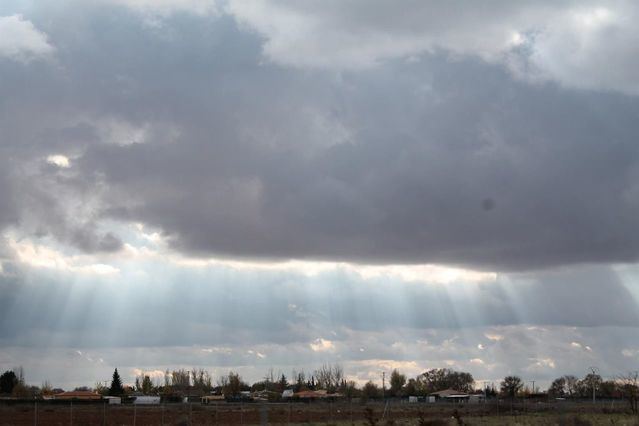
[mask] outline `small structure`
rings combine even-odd
[[[471,403],[481,403],[485,402],[486,399],[484,394],[480,393],[475,393],[477,394],[473,394],[469,395],[469,399],[467,400]]]
[[[267,402],[272,400],[276,400],[279,396],[279,393],[266,390],[260,390],[262,391],[257,391],[252,393],[251,395],[254,401],[259,402]]]
[[[104,396],[106,397],[102,397],[108,402],[109,405],[120,405],[122,401],[122,399],[121,397],[113,396]]]
[[[133,404],[138,405],[159,405],[161,400],[160,396],[149,396],[143,395],[145,396],[136,396],[134,400],[133,399]]]
[[[225,396],[223,395],[206,395],[201,397],[201,403],[207,405],[211,403],[218,403],[225,402]]]
[[[411,403],[418,403],[419,401],[419,400],[418,396],[409,396],[408,398],[408,402]]]
[[[96,392],[90,391],[68,391],[66,392],[59,393],[54,396],[54,399],[59,400],[101,400],[102,396]]]
[[[338,393],[329,393],[325,390],[317,390],[315,391],[311,390],[299,391],[301,392],[294,393],[293,397],[303,400],[329,399],[341,398],[345,395]]]
[[[440,391],[431,393],[430,396],[434,397],[438,400],[442,400],[452,402],[464,402],[469,400],[470,395],[464,392],[458,391],[451,389],[447,389]]]
[[[294,395],[295,394],[293,389],[287,389],[282,392],[282,397],[283,399],[292,398]]]

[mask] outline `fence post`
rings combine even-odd
[[[37,426],[37,399],[34,403],[34,425]]]
[[[106,426],[106,400],[103,404],[103,426]]]
[[[350,418],[351,426],[353,423],[353,412],[352,403],[352,399],[349,399],[349,404]]]
[[[260,425],[267,425],[268,423],[268,408],[266,404],[262,403],[261,405],[260,403]]]
[[[166,404],[162,403],[161,406],[161,426],[164,426],[164,405]]]
[[[291,420],[292,408],[292,404],[293,403],[289,402],[288,419],[288,425],[290,426]]]
[[[71,398],[70,403],[70,425],[73,426],[73,401]]]
[[[134,401],[133,406],[134,404],[134,411],[133,415],[134,413],[133,420],[133,426],[136,426],[136,418],[137,410],[137,406]]]

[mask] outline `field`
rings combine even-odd
[[[39,403],[0,405],[0,425],[93,425],[97,426],[116,425],[229,425],[280,424],[303,425],[424,425],[578,425],[639,425],[639,417],[626,413],[626,407],[621,401],[610,403],[601,403],[594,405],[586,403],[518,404],[512,407],[508,404],[500,403],[454,405],[446,403],[438,404],[374,403],[364,404],[334,403],[260,404],[224,404],[205,406],[198,404],[169,404],[158,406],[112,406],[101,404],[51,404]]]

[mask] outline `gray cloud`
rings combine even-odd
[[[311,368],[326,361],[341,362],[363,381],[379,360],[407,363],[412,369],[451,365],[491,380],[508,371],[545,380],[595,364],[615,375],[637,362],[637,317],[636,290],[621,281],[609,263],[636,262],[639,252],[639,104],[636,95],[634,4],[569,2],[543,6],[508,2],[457,9],[418,2],[409,16],[396,7],[363,7],[359,2],[311,4],[229,2],[215,9],[212,2],[68,2],[0,6],[1,16],[17,15],[47,43],[46,60],[0,56],[0,368],[21,364],[43,376],[51,368],[37,363],[44,357],[59,368],[80,365],[67,381],[74,384],[109,373],[113,366],[156,368],[187,364],[241,369],[253,380],[261,377],[266,366]],[[131,238],[125,229],[133,221],[160,232],[182,256],[273,259],[315,259],[370,263],[440,263],[498,270],[495,282],[435,284],[384,277],[365,279],[345,267],[308,276],[295,272],[233,269],[221,266],[199,269],[143,260],[129,261]],[[4,242],[25,239],[76,257],[55,270],[31,266]],[[114,264],[102,269],[117,275],[91,276],[82,265],[94,261]],[[515,30],[523,39],[515,45],[499,44]],[[302,22],[299,34],[291,34],[290,22]],[[293,21],[279,21],[293,10]]]
[[[558,85],[521,82],[500,65],[471,56],[452,59],[446,53],[427,53],[412,61],[388,60],[372,68],[344,72],[295,70],[261,63],[262,39],[237,27],[233,17],[177,14],[163,18],[161,32],[133,13],[105,5],[83,6],[69,16],[67,8],[51,5],[33,10],[31,18],[56,47],[57,66],[2,64],[3,102],[9,112],[4,119],[4,151],[15,159],[13,175],[31,189],[32,199],[20,198],[24,228],[35,234],[46,233],[86,251],[119,249],[120,245],[104,226],[104,219],[145,222],[161,228],[175,247],[191,254],[257,258],[306,258],[388,263],[436,262],[502,269],[527,269],[574,263],[635,261],[639,253],[636,121],[639,105],[633,96],[561,89]],[[73,158],[67,170],[35,169],[33,163],[57,152]],[[62,14],[77,25],[55,25]],[[82,28],[83,38],[70,29]]]

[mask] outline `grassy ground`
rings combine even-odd
[[[579,415],[571,414],[560,415],[546,414],[532,414],[516,416],[496,416],[470,417],[458,420],[452,417],[448,418],[411,419],[392,421],[374,419],[374,423],[367,421],[328,423],[298,423],[293,426],[358,426],[362,425],[391,426],[457,426],[461,425],[470,426],[531,426],[535,425],[550,426],[597,426],[601,425],[612,426],[639,426],[639,417],[627,414],[583,414]]]
[[[35,403],[26,404],[0,405],[0,426],[18,426],[29,425],[66,426],[70,424],[88,426],[141,426],[172,425],[188,426],[211,425],[257,425],[265,421],[272,425],[337,426],[397,426],[522,425],[552,425],[565,426],[618,425],[639,426],[639,416],[626,414],[626,405],[617,403],[603,403],[595,406],[589,403],[559,404],[531,404],[513,407],[496,404],[457,405],[445,404],[398,404],[392,405],[372,404],[268,404],[263,406],[258,404],[206,406],[198,404],[172,404],[152,407],[114,406],[99,404],[80,404],[74,405]]]
[[[374,424],[378,426],[456,426],[460,424],[467,426],[531,426],[535,425],[550,426],[597,426],[601,425],[612,426],[639,426],[639,419],[635,416],[620,414],[609,414],[565,415],[558,416],[556,415],[541,414],[537,415],[530,415],[510,417],[511,416],[489,416],[478,418],[472,418],[463,419],[461,424],[455,418],[443,419],[428,419],[421,422],[419,419],[404,420],[391,422],[381,420]],[[371,425],[371,423],[359,421],[352,424],[351,422],[328,423],[307,423],[295,424],[295,426],[354,426]]]

